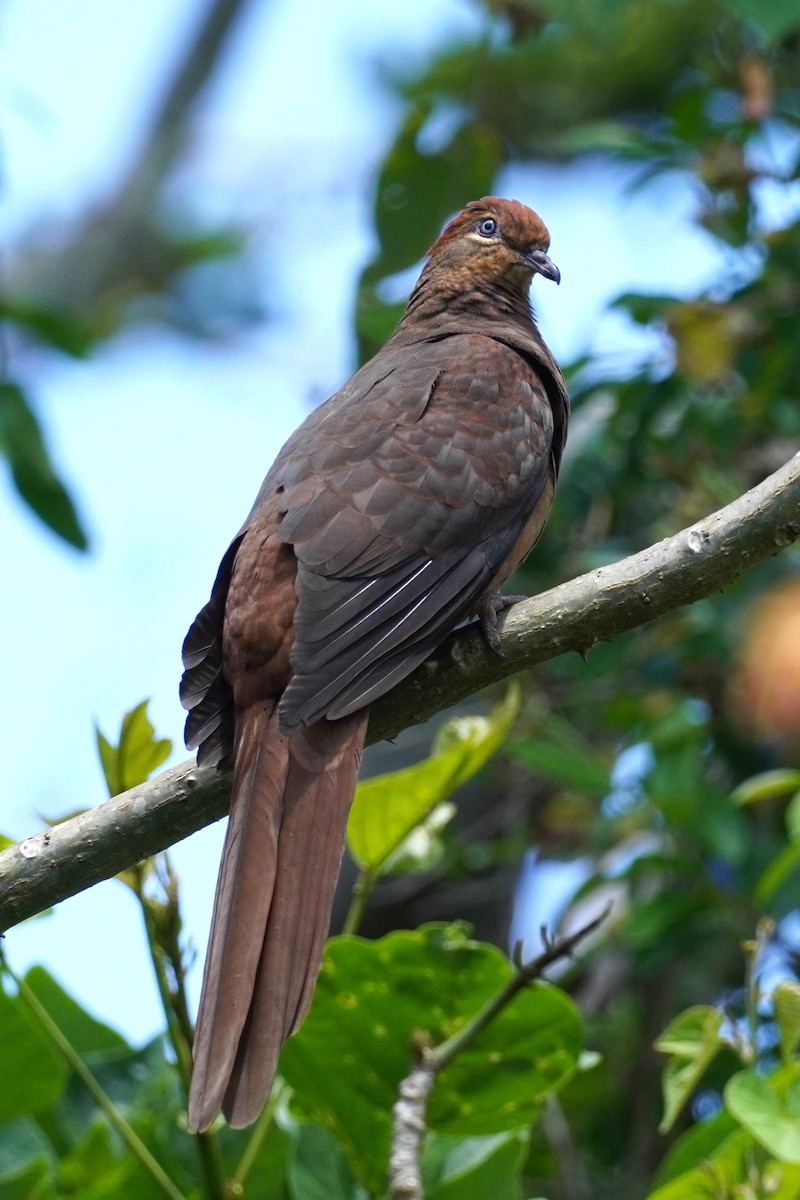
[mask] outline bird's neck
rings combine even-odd
[[[528,337],[539,337],[527,291],[523,291],[511,281],[496,278],[483,280],[473,277],[467,280],[452,272],[440,273],[430,268],[423,272],[410,297],[403,317],[398,327],[396,336],[403,340],[415,340],[426,335],[432,327],[441,329],[443,324],[457,326],[467,330],[477,326],[517,327]]]

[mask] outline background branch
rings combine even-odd
[[[570,935],[553,940],[542,931],[545,948],[542,954],[526,963],[521,960],[522,942],[517,943],[514,953],[515,975],[469,1020],[445,1042],[433,1047],[421,1046],[411,1072],[398,1085],[398,1099],[393,1108],[393,1127],[390,1163],[390,1200],[424,1200],[420,1164],[420,1155],[427,1126],[427,1105],[438,1073],[479,1036],[513,1000],[520,991],[542,977],[549,966],[571,955],[576,946],[598,928],[610,913],[610,905],[599,915]]]
[[[515,606],[501,623],[502,660],[491,653],[475,628],[455,633],[432,660],[372,708],[368,740],[372,742],[390,737],[493,682],[573,649],[584,654],[595,642],[608,639],[715,592],[800,538],[800,455],[795,455],[785,466],[731,504],[677,534],[615,564],[594,571]],[[50,830],[39,833],[0,855],[0,928],[6,928],[159,851],[224,815],[229,801],[229,780],[211,771],[198,771],[191,761],[161,773],[158,777]]]

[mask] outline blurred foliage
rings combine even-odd
[[[109,793],[113,797],[145,781],[154,770],[165,762],[173,749],[170,739],[157,739],[147,712],[149,701],[145,700],[124,715],[117,745],[113,745],[97,727],[96,731],[97,747]]]
[[[726,591],[616,641],[545,665],[528,681],[504,763],[482,764],[504,736],[509,714],[491,713],[476,742],[451,743],[405,777],[371,782],[399,837],[381,842],[361,802],[350,834],[362,866],[428,870],[453,881],[519,853],[519,838],[467,842],[451,822],[425,828],[426,854],[386,859],[410,825],[435,815],[462,769],[476,769],[489,805],[524,796],[529,839],[540,863],[578,862],[585,880],[569,907],[571,924],[612,900],[613,912],[593,944],[559,975],[560,989],[536,987],[517,1000],[437,1085],[422,1162],[428,1198],[587,1200],[800,1198],[800,1009],[798,913],[800,870],[800,696],[798,552],[788,550]],[[391,76],[404,113],[377,174],[374,203],[376,250],[359,283],[354,317],[362,356],[373,352],[394,326],[405,279],[446,218],[468,199],[493,190],[503,166],[593,158],[623,164],[641,187],[666,172],[680,172],[694,187],[697,224],[722,252],[720,276],[701,295],[625,294],[615,312],[656,334],[652,358],[612,369],[599,357],[568,364],[575,422],[554,514],[522,581],[535,590],[640,549],[720,506],[760,480],[800,448],[800,219],[800,8],[786,0],[482,0],[483,29],[472,41],[439,51],[413,73]],[[417,1029],[437,1039],[460,1027],[512,970],[501,954],[443,921],[369,943],[348,935],[331,943],[310,1019],[283,1055],[284,1080],[254,1134],[220,1128],[195,1146],[182,1128],[187,1016],[181,1007],[184,964],[176,881],[165,870],[137,878],[170,1034],[169,1062],[161,1042],[136,1052],[85,1015],[39,972],[29,982],[124,1117],[184,1195],[362,1199],[382,1195],[391,1104]],[[15,989],[8,986],[0,1160],[4,1198],[164,1194],[46,1040]],[[6,383],[0,402],[0,442],[21,489],[49,524],[78,544],[79,529],[21,388]],[[98,283],[87,266],[81,302],[65,321],[58,294],[6,302],[5,320],[68,353],[87,353],[86,337],[111,336],[131,309],[108,298],[144,294]],[[109,773],[122,785],[122,752],[104,746]],[[169,270],[146,283],[162,300],[176,278]],[[143,727],[146,765],[155,766],[158,741]],[[770,223],[768,198],[780,198],[781,224]]]

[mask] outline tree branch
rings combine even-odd
[[[473,628],[453,634],[434,657],[371,709],[368,742],[389,738],[491,683],[568,651],[586,652],[597,641],[606,640],[717,591],[800,538],[800,453],[766,480],[729,505],[690,527],[625,560],[599,569],[514,606],[501,622],[502,660],[489,651],[479,631]],[[229,802],[229,780],[213,771],[199,771],[192,760],[160,774],[155,779],[0,854],[0,929],[4,929],[159,851],[224,815]]]
[[[573,950],[591,933],[596,931],[610,913],[610,905],[601,914],[570,935],[555,939],[542,932],[545,948],[542,954],[527,963],[521,959],[522,942],[516,944],[513,959],[517,971],[494,996],[450,1038],[435,1047],[420,1046],[412,1069],[397,1088],[399,1097],[393,1108],[393,1128],[389,1175],[391,1200],[424,1200],[420,1167],[420,1155],[427,1128],[426,1121],[428,1101],[438,1073],[477,1038],[510,1003],[519,992],[541,977],[549,966],[572,954]]]

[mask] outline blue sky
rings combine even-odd
[[[183,715],[177,699],[181,642],[190,621],[207,596],[219,558],[244,516],[277,449],[313,403],[339,386],[354,367],[350,312],[356,272],[370,254],[369,201],[374,169],[396,126],[397,104],[376,85],[375,60],[412,64],[427,48],[476,27],[476,9],[461,0],[354,1],[334,6],[323,0],[263,0],[252,5],[198,120],[196,145],[180,186],[201,199],[209,218],[245,223],[253,230],[252,259],[272,320],[248,333],[211,346],[150,328],[131,330],[85,363],[39,355],[11,365],[28,382],[64,473],[71,482],[92,537],[92,553],[79,557],[42,531],[3,483],[0,526],[8,577],[0,602],[6,683],[0,695],[0,743],[6,783],[0,830],[20,838],[40,828],[40,815],[53,816],[100,802],[105,796],[94,747],[93,722],[113,737],[124,711],[148,696],[158,733],[172,738],[180,762]],[[100,0],[58,5],[49,0],[7,0],[0,12],[0,145],[3,155],[0,225],[7,256],[32,229],[52,235],[112,190],[144,130],[157,86],[205,6],[197,0],[109,5]],[[630,194],[620,174],[596,165],[506,171],[496,190],[536,206],[548,224],[563,285],[535,287],[534,298],[547,339],[563,362],[598,345],[614,356],[631,354],[639,343],[618,317],[601,316],[607,300],[626,288],[691,293],[719,266],[711,241],[689,226],[695,197],[678,177]],[[135,904],[113,880],[10,933],[5,948],[17,969],[42,961],[84,1003],[138,1041],[162,1027]],[[222,835],[218,826],[175,848],[174,858],[182,879],[187,929],[202,959]],[[199,965],[192,978],[193,996],[199,991]]]

